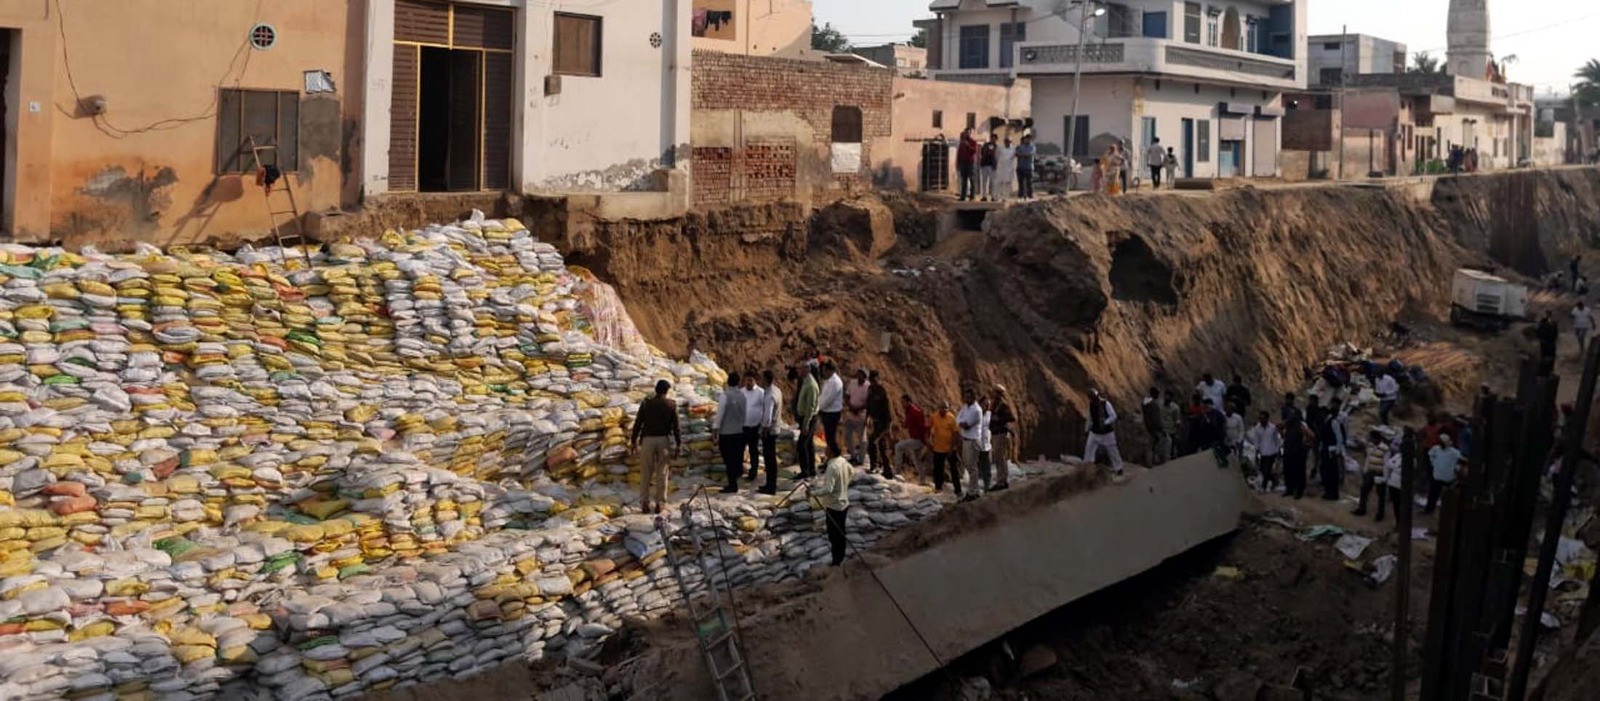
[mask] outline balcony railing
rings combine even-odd
[[[1023,64],[1064,64],[1077,62],[1079,46],[1075,45],[1038,45],[1022,48],[1020,57]],[[1124,61],[1124,46],[1120,43],[1096,43],[1083,46],[1083,62],[1087,64],[1101,64],[1120,63]]]
[[[1170,64],[1241,73],[1279,79],[1295,79],[1295,67],[1291,65],[1287,66],[1272,62],[1218,53],[1211,51],[1168,45],[1166,49],[1166,61]]]

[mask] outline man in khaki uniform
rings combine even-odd
[[[635,418],[629,451],[638,453],[642,446],[640,493],[641,509],[646,513],[661,513],[668,489],[669,462],[675,448],[677,453],[683,452],[679,418],[676,403],[667,396],[672,386],[665,379],[657,382],[655,395],[642,401]]]

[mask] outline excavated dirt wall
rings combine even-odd
[[[954,400],[962,383],[1007,384],[1017,401],[1026,455],[1074,452],[1081,444],[1083,394],[1092,386],[1104,387],[1127,415],[1150,384],[1190,387],[1202,371],[1249,377],[1261,398],[1297,386],[1304,363],[1338,339],[1361,340],[1401,315],[1445,316],[1451,273],[1459,264],[1495,262],[1529,275],[1559,268],[1600,229],[1600,170],[1566,169],[1440,179],[1426,201],[1406,191],[1338,186],[1053,200],[1016,206],[991,214],[982,233],[960,233],[930,246],[924,231],[926,203],[856,201],[815,213],[794,205],[719,210],[669,222],[600,224],[570,251],[571,259],[616,284],[645,337],[673,354],[698,346],[731,368],[764,367],[787,361],[814,347],[850,366],[879,368],[892,393],[909,392],[926,406]],[[897,239],[892,222],[908,232]]]

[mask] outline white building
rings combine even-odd
[[[1308,69],[1308,83],[1318,87],[1336,87],[1349,76],[1404,73],[1408,66],[1407,45],[1366,34],[1333,34],[1310,36],[1307,41]]]
[[[395,0],[366,2],[364,112],[361,128],[362,189],[365,196],[412,192],[508,190],[530,194],[575,195],[662,215],[687,208],[692,4],[686,0],[641,5],[573,0],[478,0],[467,2]]]
[[[1134,155],[1142,160],[1146,145],[1157,137],[1178,156],[1180,177],[1243,177],[1276,175],[1281,138],[1282,92],[1306,87],[1306,0],[1214,0],[1207,2],[1136,0],[1079,3],[1074,0],[934,0],[929,7],[940,19],[928,25],[939,65],[931,68],[938,79],[1002,83],[1007,77],[1027,77],[1033,80],[1033,115],[1040,144],[1063,148],[1073,101],[1073,72],[1078,63],[1079,19],[1099,6],[1105,13],[1089,19],[1082,64],[1082,90],[1072,152],[1080,161],[1098,155],[1111,137],[1137,144]]]

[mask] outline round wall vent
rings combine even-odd
[[[252,47],[258,50],[266,50],[271,48],[275,45],[277,38],[277,31],[271,24],[256,24],[250,31],[249,39]]]

